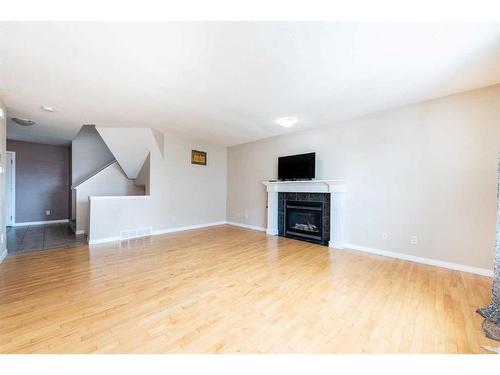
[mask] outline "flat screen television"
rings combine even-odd
[[[278,180],[302,180],[311,179],[315,178],[315,153],[306,153],[308,154],[303,154],[279,157],[278,162]]]

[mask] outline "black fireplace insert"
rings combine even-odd
[[[285,236],[300,239],[311,242],[318,243],[324,243],[323,230],[323,202],[313,202],[295,201],[285,200],[285,218],[284,222],[285,226]]]

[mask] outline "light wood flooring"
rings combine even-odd
[[[485,353],[480,344],[498,346],[497,342],[485,339],[480,326],[482,320],[474,310],[490,301],[491,278],[347,250],[338,250],[229,226],[220,226],[106,245],[49,250],[42,252],[10,256],[0,266],[0,353],[353,353]]]

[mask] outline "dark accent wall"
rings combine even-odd
[[[15,151],[16,168],[15,172],[16,184],[16,223],[26,222],[68,219],[69,214],[70,166],[70,148],[66,146],[58,146],[27,142],[7,140],[7,151]],[[46,216],[46,210],[51,210],[51,214]]]

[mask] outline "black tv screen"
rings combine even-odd
[[[315,153],[306,153],[308,154],[293,155],[291,156],[279,157],[278,162],[278,180],[290,180],[311,179],[315,178]]]

